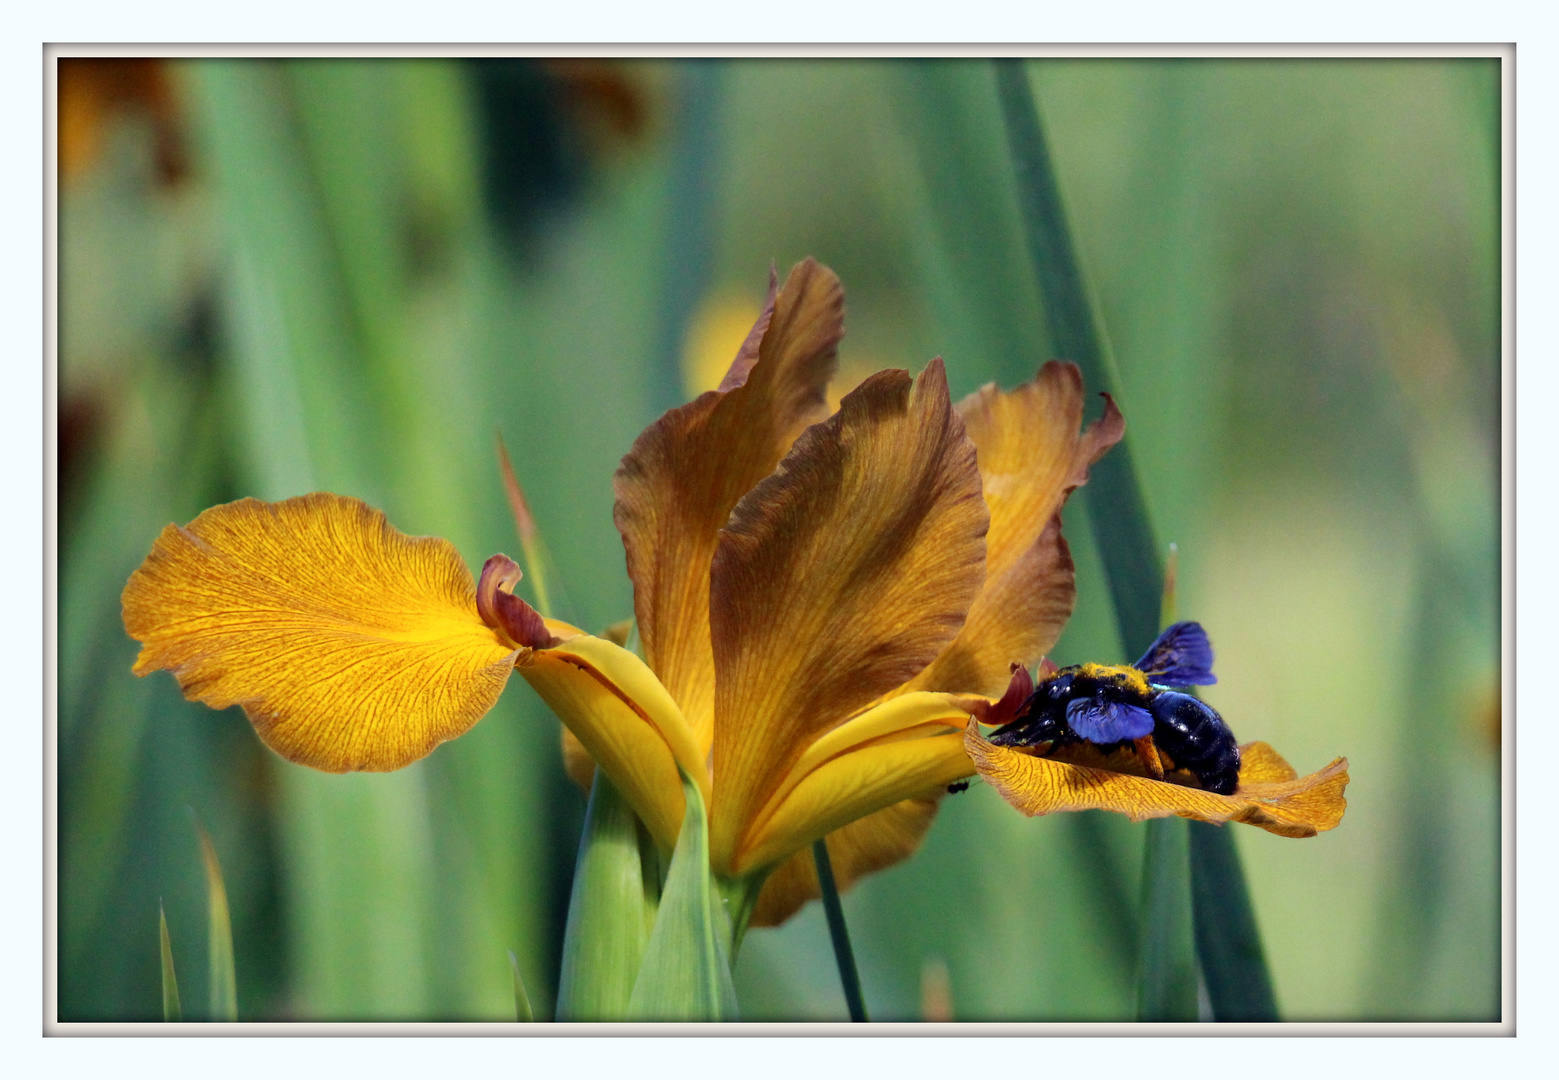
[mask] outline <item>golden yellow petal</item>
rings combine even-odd
[[[1154,779],[1032,756],[988,743],[972,721],[964,736],[964,744],[980,775],[995,787],[1010,804],[1029,816],[1068,810],[1101,809],[1125,813],[1133,820],[1175,815],[1215,823],[1234,821],[1248,823],[1286,837],[1308,837],[1337,826],[1346,807],[1344,791],[1348,782],[1347,761],[1341,757],[1322,770],[1301,778],[1269,745],[1258,742],[1243,746],[1239,785],[1231,795],[1222,795]]]
[[[745,836],[729,872],[741,874],[775,862],[807,846],[821,836],[910,797],[940,791],[954,781],[974,775],[975,770],[957,732],[940,727],[935,734],[873,743],[844,753],[811,770],[781,802]]]
[[[186,696],[217,708],[241,704],[265,745],[292,761],[330,772],[396,770],[430,753],[439,743],[462,734],[492,707],[509,676],[515,654],[478,615],[473,577],[452,545],[438,538],[406,536],[388,524],[383,514],[354,499],[321,492],[273,504],[247,499],[209,509],[184,528],[168,525],[123,592],[123,617],[129,634],[144,644],[133,670],[139,676],[165,667],[175,673]]]
[[[1084,394],[1081,372],[1074,364],[1054,361],[1045,364],[1035,378],[1007,393],[990,384],[961,401],[957,408],[977,449],[984,496],[991,514],[987,561],[990,577],[997,577],[1022,556],[1065,502],[1067,493],[1086,481],[1087,467],[1120,438],[1125,429],[1112,405],[1103,419],[1082,433]]]
[[[717,677],[711,848],[716,866],[734,863],[741,834],[791,766],[818,735],[917,673],[954,638],[983,579],[984,533],[988,522],[972,446],[949,402],[941,361],[933,361],[914,385],[905,371],[881,371],[844,399],[839,413],[804,433],[778,470],[739,502],[722,536],[712,567],[710,612]]]
[[[875,813],[828,835],[830,862],[841,894],[866,875],[890,867],[914,853],[933,821],[939,804],[940,795],[909,799]],[[779,925],[796,913],[805,903],[821,896],[811,849],[797,852],[777,867],[762,887],[749,924],[756,927]]]
[[[665,415],[640,434],[615,476],[615,521],[623,537],[645,657],[677,701],[706,751],[712,738],[714,675],[708,625],[710,564],[722,529],[738,499],[773,470],[802,429],[826,415],[824,391],[837,365],[837,344],[843,333],[843,293],[833,272],[809,259],[793,268],[783,290],[771,299],[720,387]]]
[[[1085,482],[1089,465],[1121,438],[1125,426],[1111,402],[1101,419],[1080,432],[1084,401],[1082,377],[1076,365],[1053,361],[1044,365],[1035,378],[1008,393],[990,384],[963,400],[957,408],[978,451],[983,493],[992,519],[987,541],[987,578],[958,639],[914,680],[910,688],[1000,694],[1007,683],[1010,662],[1030,666],[1053,647],[1070,615],[1075,599],[1073,562],[1061,533],[1060,510],[1070,492]]]
[[[659,842],[673,848],[686,810],[678,764],[708,789],[707,772],[692,732],[670,695],[636,655],[604,639],[579,634],[551,648],[521,651],[516,669],[578,739],[585,752],[607,773]]]
[[[576,736],[565,726],[560,726],[560,743],[565,774],[588,795],[593,784],[596,762]],[[612,624],[605,628],[599,636],[619,646],[625,646],[633,628],[633,620],[627,619]],[[555,637],[566,638],[580,635],[584,631],[549,618],[546,622]]]
[[[961,634],[903,690],[939,690],[999,696],[1010,681],[1013,662],[1029,668],[1054,646],[1071,615],[1075,600],[1075,568],[1066,542],[1061,535],[1061,515],[1056,513],[1035,541],[994,579],[989,578],[971,606]]]
[[[754,844],[766,844],[771,820],[807,777],[830,763],[863,748],[900,740],[923,739],[930,735],[961,733],[970,716],[989,711],[990,703],[982,698],[920,692],[898,695],[867,710],[817,738],[804,751],[766,801],[740,843],[737,858],[740,872],[774,859],[771,851],[752,856],[747,849]],[[793,842],[797,848],[840,824],[837,804],[864,793],[852,790],[849,773],[830,770],[831,785],[811,785],[798,797],[803,801],[789,806],[777,824],[780,829],[798,829],[807,836]],[[903,797],[905,791],[918,794],[930,786],[940,786],[973,773],[973,768],[959,747],[959,774],[939,783],[907,780],[902,791],[892,792],[865,809],[854,809],[852,817],[861,817]],[[823,824],[814,824],[807,819],[813,816]]]

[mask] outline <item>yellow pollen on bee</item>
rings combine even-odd
[[[1078,674],[1083,677],[1115,685],[1123,689],[1144,697],[1150,695],[1150,687],[1146,676],[1135,668],[1127,666],[1104,665],[1090,662],[1081,665]]]

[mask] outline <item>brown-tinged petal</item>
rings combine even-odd
[[[910,798],[841,828],[828,836],[829,856],[839,891],[845,892],[862,877],[896,864],[915,852],[933,820],[938,807],[939,795]],[[749,923],[754,927],[775,926],[785,922],[807,902],[821,896],[813,857],[809,848],[799,851],[778,866],[763,885]]]
[[[1071,491],[1087,481],[1088,467],[1124,435],[1124,423],[1108,396],[1104,416],[1080,432],[1084,404],[1083,381],[1074,364],[1053,361],[1044,365],[1034,379],[1007,393],[990,384],[961,401],[957,408],[977,449],[984,496],[990,511],[986,582],[958,639],[912,683],[910,688],[1000,694],[1007,681],[1010,662],[1031,665],[1053,647],[1072,611],[1075,595],[1073,562],[1061,533],[1060,509]]]
[[[515,665],[519,672],[577,738],[585,751],[606,772],[655,837],[669,848],[674,846],[686,808],[678,766],[708,791],[707,771],[693,733],[669,693],[638,656],[605,639],[583,634],[557,642],[552,648],[521,651]]]
[[[990,383],[961,401],[957,409],[977,450],[984,494],[991,516],[987,562],[991,579],[999,576],[1033,544],[1073,489],[1086,482],[1088,467],[1124,435],[1124,422],[1108,397],[1105,414],[1085,431],[1081,430],[1084,401],[1083,379],[1077,365],[1052,360],[1031,380],[1006,393]]]
[[[1075,603],[1075,569],[1062,531],[1060,514],[1056,512],[1035,541],[994,579],[989,578],[971,606],[965,623],[958,637],[903,690],[939,690],[995,695],[1008,685],[1012,663],[1028,666],[1051,650],[1069,619]]]
[[[1251,824],[1282,836],[1308,837],[1335,827],[1344,815],[1347,760],[1340,757],[1325,768],[1302,778],[1267,743],[1255,742],[1243,746],[1239,784],[1230,796],[1141,776],[1078,765],[995,746],[982,737],[972,720],[964,735],[965,746],[979,773],[1013,806],[1029,816],[1061,811],[1101,809],[1125,813],[1133,820],[1176,815],[1216,823],[1235,821]]]
[[[133,669],[139,676],[165,667],[175,673],[186,696],[217,708],[241,704],[264,743],[289,760],[330,772],[395,770],[430,753],[439,743],[462,734],[492,707],[511,672],[516,651],[479,618],[471,574],[453,546],[440,538],[406,536],[388,524],[383,514],[354,499],[319,493],[274,503],[248,499],[208,509],[185,528],[168,525],[123,592],[123,614],[127,632],[144,644]]]
[[[738,499],[775,468],[801,430],[825,415],[825,388],[837,365],[836,347],[843,333],[843,294],[833,272],[809,259],[794,267],[784,287],[769,302],[720,387],[665,415],[640,434],[615,476],[615,521],[624,539],[629,575],[634,583],[635,611],[647,661],[670,690],[707,751],[712,737],[714,680],[708,622],[710,565],[720,533]]]
[[[740,835],[813,738],[917,673],[955,637],[983,578],[984,535],[988,520],[972,448],[949,401],[943,369],[938,359],[913,384],[905,371],[881,371],[844,399],[839,413],[804,433],[780,467],[738,503],[720,541],[711,573],[710,615],[717,676],[711,852],[715,865],[731,865],[740,846]]]

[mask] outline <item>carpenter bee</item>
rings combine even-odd
[[[1116,666],[1088,663],[1058,669],[1043,680],[1019,708],[1015,719],[990,735],[992,744],[1011,747],[1033,747],[1045,757],[1074,744],[1090,743],[1106,754],[1122,750],[1132,751],[1150,776],[1191,784],[1221,795],[1233,792],[1237,783],[1241,756],[1233,734],[1217,712],[1199,699],[1171,688],[1214,684],[1212,649],[1205,632],[1197,622],[1179,622],[1166,629],[1133,666]]]

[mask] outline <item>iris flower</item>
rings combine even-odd
[[[1074,606],[1073,566],[1059,526],[1061,504],[1124,429],[1116,409],[1082,432],[1083,384],[1075,366],[1054,362],[1010,394],[986,386],[954,408],[939,359],[915,378],[891,369],[868,378],[827,415],[826,394],[843,332],[843,296],[834,273],[807,259],[776,287],[719,387],[662,416],[634,442],[615,478],[615,521],[623,537],[643,655],[539,614],[513,593],[521,571],[507,556],[493,556],[476,582],[447,540],[401,535],[377,509],[325,492],[268,504],[249,498],[207,510],[186,527],[168,526],[123,592],[125,626],[143,645],[134,672],[171,669],[187,697],[219,708],[241,704],[263,742],[289,760],[328,771],[399,769],[467,730],[491,707],[516,669],[568,727],[574,773],[598,763],[663,847],[673,847],[685,811],[681,772],[698,783],[709,811],[711,866],[718,875],[762,885],[753,924],[782,922],[818,890],[807,846],[826,834],[841,886],[910,854],[930,824],[944,787],[975,772],[961,736],[966,723],[1006,689],[1012,664],[1033,665],[1054,643]]]
[[[843,332],[843,296],[834,273],[807,259],[779,290],[772,273],[767,303],[719,387],[657,419],[632,445],[615,477],[615,522],[623,538],[643,655],[540,614],[513,593],[521,569],[504,555],[491,557],[476,582],[448,541],[403,535],[364,503],[323,492],[270,504],[249,499],[208,509],[186,527],[168,526],[123,592],[125,626],[143,645],[134,672],[171,669],[187,697],[219,708],[241,704],[264,743],[289,760],[328,771],[398,769],[476,724],[516,669],[564,723],[569,772],[584,779],[599,765],[664,849],[674,847],[686,808],[682,774],[697,784],[708,809],[710,868],[745,899],[753,926],[781,923],[819,890],[808,846],[826,835],[840,887],[911,854],[930,824],[945,786],[981,771],[1012,799],[1008,772],[1058,764],[1025,757],[1014,765],[978,736],[977,722],[1002,722],[1031,667],[1052,647],[1073,609],[1075,579],[1059,516],[1066,498],[1125,429],[1114,403],[1085,431],[1079,369],[1054,361],[1012,393],[988,386],[953,406],[940,359],[915,378],[895,369],[870,376],[828,416],[826,392]]]

